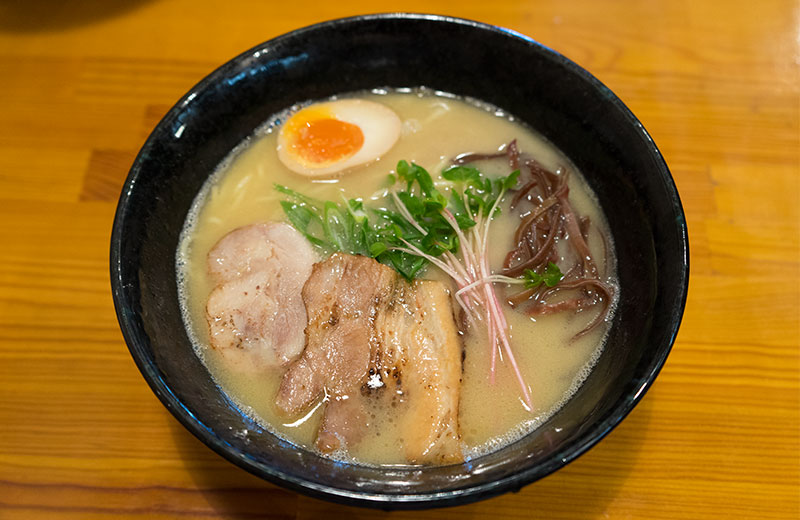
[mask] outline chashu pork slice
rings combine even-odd
[[[375,347],[378,339],[374,324],[378,308],[385,305],[385,300],[391,295],[396,277],[394,270],[367,257],[336,253],[323,262],[315,264],[302,292],[308,318],[306,330],[306,347],[301,358],[291,365],[282,380],[277,398],[278,407],[288,414],[296,414],[308,407],[325,393],[335,400],[351,393],[363,383],[369,367],[371,349]]]
[[[248,225],[228,233],[210,251],[208,257],[209,275],[216,284],[207,301],[206,312],[211,347],[218,350],[229,365],[240,371],[259,371],[269,367],[286,365],[299,356],[305,344],[305,328],[307,319],[301,291],[317,258],[313,248],[301,234],[287,224],[273,222]]]
[[[342,254],[336,254],[315,266],[303,290],[308,315],[307,344],[302,357],[289,367],[281,383],[277,398],[277,406],[287,414],[298,414],[323,397],[327,398],[316,440],[317,449],[327,453],[356,444],[366,432],[367,424],[365,409],[370,405],[393,406],[397,413],[397,422],[403,430],[404,448],[407,461],[422,464],[459,462],[463,460],[458,427],[458,413],[462,364],[462,352],[447,289],[441,282],[419,281],[409,284],[393,270],[369,258]]]
[[[406,458],[410,463],[429,464],[443,464],[463,461],[458,420],[462,365],[462,349],[453,315],[449,291],[440,281],[418,280],[410,284],[402,283],[397,286],[394,303],[378,316],[377,326],[381,340],[381,359],[375,361],[382,379],[388,391],[401,392],[404,402],[398,422],[403,434]]]

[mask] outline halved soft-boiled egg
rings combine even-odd
[[[279,131],[277,149],[280,160],[291,170],[307,176],[323,176],[332,174],[376,160],[390,150],[400,136],[402,124],[396,113],[380,103],[358,99],[344,99],[309,105],[289,117]]]

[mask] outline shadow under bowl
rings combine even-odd
[[[668,354],[680,324],[688,286],[688,240],[684,216],[676,188],[662,156],[639,121],[612,92],[582,68],[556,52],[512,31],[465,20],[430,15],[386,14],[336,20],[301,29],[266,42],[229,61],[199,83],[173,107],[155,129],[137,157],[124,186],[114,222],[111,246],[112,290],[120,326],[135,362],[159,399],[186,428],[223,457],[264,479],[312,496],[344,503],[388,509],[429,507],[462,504],[516,490],[566,465],[599,441],[629,413],[655,379]],[[264,430],[240,411],[218,387],[195,354],[184,327],[178,300],[175,253],[187,213],[204,182],[231,150],[273,114],[297,102],[378,87],[414,87],[418,86],[476,98],[503,108],[547,138],[577,165],[604,209],[616,247],[620,296],[605,348],[595,368],[571,400],[538,429],[511,445],[460,465],[414,468],[375,468],[336,462],[300,449]]]

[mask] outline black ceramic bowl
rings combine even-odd
[[[668,168],[650,136],[626,106],[597,79],[558,53],[514,32],[465,20],[426,15],[388,14],[336,20],[292,32],[245,52],[213,72],[180,100],[157,126],[139,154],[124,185],[113,228],[111,248],[111,280],[118,319],[133,358],[156,395],[188,430],[225,458],[260,477],[308,495],[345,503],[385,508],[416,508],[461,504],[515,490],[562,467],[593,446],[629,413],[653,382],[673,343],[683,312],[688,280],[688,240],[682,207]],[[580,168],[605,210],[618,254],[620,299],[606,347],[594,370],[574,397],[543,426],[516,443],[464,465],[410,469],[384,469],[337,463],[297,448],[265,431],[240,412],[214,383],[193,352],[183,324],[177,298],[175,253],[181,228],[196,193],[222,159],[269,116],[295,102],[377,87],[422,86],[488,101],[515,115],[554,143]]]

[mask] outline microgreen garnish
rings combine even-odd
[[[537,273],[530,269],[526,269],[523,274],[524,286],[527,289],[534,289],[543,283],[548,287],[554,287],[564,276],[557,265],[550,261],[542,274]]]

